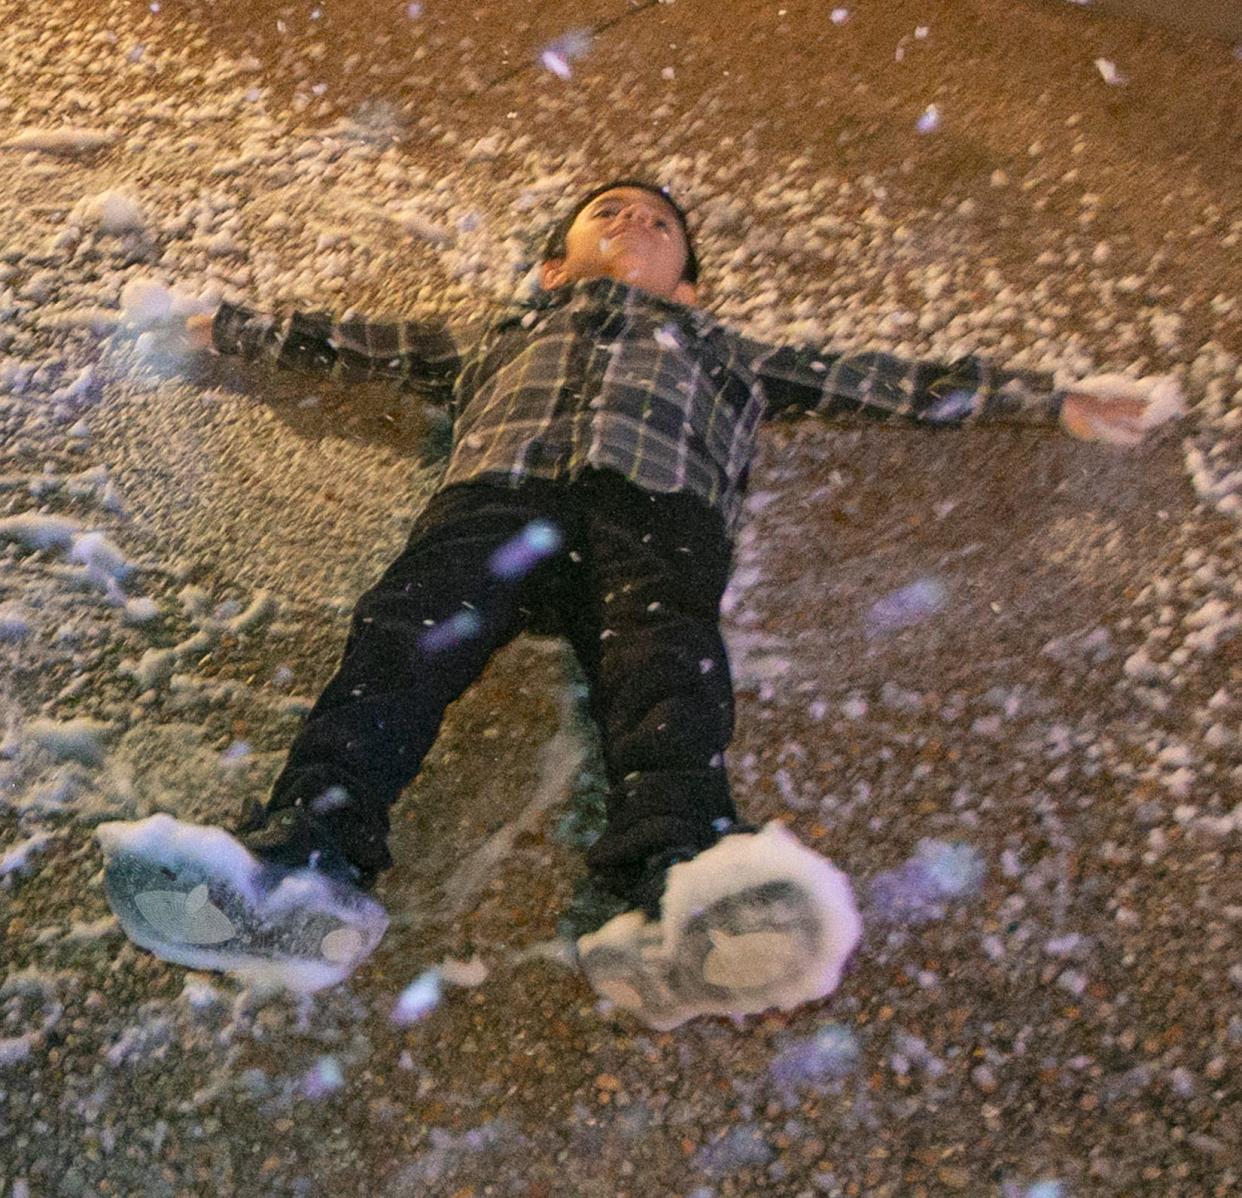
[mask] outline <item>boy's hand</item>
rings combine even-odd
[[[1072,435],[1085,440],[1101,441],[1129,448],[1139,445],[1148,430],[1185,412],[1180,389],[1172,375],[1138,379],[1116,374],[1090,377],[1074,384],[1065,398],[1060,417],[1061,425]]]
[[[207,351],[213,347],[212,328],[215,313],[199,313],[187,317],[185,324],[185,336],[188,347],[195,351]]]
[[[1143,440],[1144,432],[1141,422],[1146,405],[1141,399],[1119,399],[1111,400],[1083,393],[1071,392],[1064,400],[1061,415],[1061,425],[1072,435],[1084,440],[1103,441],[1128,447],[1136,446]]]

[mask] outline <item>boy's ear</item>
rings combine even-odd
[[[568,275],[564,267],[564,259],[549,259],[542,262],[540,271],[541,285],[544,290],[551,290],[563,285],[568,279]]]
[[[693,305],[698,302],[698,292],[695,284],[683,280],[676,285],[671,297],[674,301],[682,304]]]

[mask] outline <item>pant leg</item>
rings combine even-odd
[[[737,816],[728,785],[724,754],[734,728],[734,699],[726,650],[719,628],[719,605],[728,578],[731,550],[719,516],[690,494],[646,494],[617,474],[595,471],[574,488],[584,542],[588,599],[564,613],[566,628],[589,681],[591,713],[599,726],[609,780],[606,831],[587,853],[588,864],[607,886],[624,895],[649,856],[674,847],[708,848]]]
[[[568,563],[568,555],[554,544],[565,539],[556,515],[559,490],[549,483],[513,488],[472,483],[451,487],[434,495],[412,529],[405,551],[357,602],[339,670],[322,692],[293,743],[265,810],[251,810],[246,822],[261,825],[271,811],[309,805],[325,835],[356,865],[373,872],[390,867],[388,810],[415,775],[437,735],[446,709],[483,671],[491,656],[521,631],[530,608]],[[339,787],[325,802],[324,791]]]

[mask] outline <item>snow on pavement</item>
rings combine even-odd
[[[38,866],[79,826],[167,811],[204,822],[231,818],[241,793],[270,781],[280,752],[255,753],[233,716],[242,706],[278,745],[313,701],[308,660],[338,633],[354,599],[394,554],[435,473],[380,439],[304,434],[290,411],[316,407],[321,386],[309,378],[273,383],[284,406],[264,403],[266,381],[202,369],[170,331],[175,320],[225,299],[439,314],[461,329],[530,281],[532,233],[594,176],[586,153],[546,151],[519,127],[437,144],[434,170],[385,135],[398,116],[381,108],[331,126],[280,115],[251,63],[220,56],[184,89],[175,46],[126,36],[123,7],[105,3],[79,18],[79,36],[55,55],[64,91],[36,84],[0,112],[0,716],[1,898],[54,883]],[[896,215],[880,178],[838,178],[802,160],[765,163],[743,145],[724,162],[653,139],[639,145],[638,162],[672,186],[698,217],[714,312],[760,335],[946,356],[973,349],[1060,375],[1170,370],[1182,377],[1191,413],[1178,432],[1187,505],[1167,513],[1165,564],[1133,579],[1129,614],[1057,634],[1044,656],[1070,682],[1104,673],[1128,716],[1122,729],[1063,714],[1020,675],[984,694],[839,683],[780,613],[819,596],[775,591],[784,542],[767,534],[796,488],[769,457],[759,475],[726,609],[729,650],[754,719],[794,719],[803,732],[746,740],[734,764],[740,795],[805,828],[822,819],[835,861],[867,883],[868,903],[890,925],[870,968],[906,970],[929,995],[951,984],[943,964],[917,956],[926,924],[963,925],[991,891],[991,926],[974,933],[977,966],[1045,980],[1066,1003],[1087,1001],[1105,968],[1092,936],[1073,926],[1077,853],[1062,791],[1076,780],[1120,778],[1127,804],[1110,836],[1090,847],[1110,871],[1136,871],[1109,901],[1108,919],[1124,943],[1148,898],[1138,880],[1194,843],[1228,861],[1242,827],[1242,730],[1236,676],[1242,500],[1242,383],[1235,300],[1216,297],[1217,339],[1188,342],[1177,308],[1183,283],[1119,273],[1106,247],[1086,250],[1081,275],[1108,335],[1087,339],[1053,287],[978,262],[969,208]],[[893,801],[868,775],[918,717],[965,756],[1004,745],[1045,770],[1022,812],[1044,840],[1035,860],[966,777],[918,831],[882,846],[831,842],[833,823],[861,830]],[[754,1096],[836,1092],[873,1066],[897,1089],[945,1086],[954,1066],[898,1013],[885,1033],[859,1031],[854,1002],[784,1039]],[[211,1085],[183,1097],[183,1114],[211,1107],[256,1025],[260,999],[189,975],[182,993],[114,1018],[100,1064],[118,1074],[177,1052],[215,1054]],[[0,983],[0,1067],[28,1067],[48,1054],[70,1008],[109,1021],[99,965],[10,969]],[[953,619],[976,569],[972,556],[885,576],[837,619],[867,652],[884,653]],[[291,1077],[243,1076],[268,1115],[329,1098],[368,1056],[359,1023],[374,1016],[342,995],[344,1048]],[[520,1141],[507,1123],[482,1122],[472,1131],[439,1129],[403,1175],[411,1187],[448,1176],[473,1154]],[[487,955],[403,975],[404,1020],[421,1026],[449,1007],[439,981],[484,995]],[[779,1160],[752,1107],[741,1125],[691,1153],[709,1181]],[[21,933],[53,960],[102,944],[107,960],[127,961],[112,924],[67,917]],[[982,1048],[968,1085],[991,1101],[1022,1054],[1011,1046]],[[877,750],[868,765],[807,776],[813,737]],[[790,226],[840,275],[772,263]],[[1242,1038],[1236,1019],[1193,1065],[1208,1089]],[[572,83],[584,45],[574,38],[547,48],[554,83]],[[33,56],[22,20],[0,31],[0,57]],[[1086,519],[1024,551],[1051,556],[1090,531]],[[1005,1181],[1006,1193],[1052,1198],[1062,1185],[1032,1177]],[[1163,1055],[1149,1068],[1179,1094],[1196,1083]],[[948,100],[925,109],[926,133],[943,136],[956,118]],[[848,1093],[858,1128],[877,1117],[862,1086]],[[930,765],[908,781],[910,810],[936,778]],[[865,26],[861,12],[832,12],[837,37]],[[826,477],[822,502],[849,495],[850,481]],[[561,743],[548,769],[572,773],[572,752]],[[107,1102],[99,1091],[74,1100],[80,1114]],[[1142,1090],[1145,1076],[1125,1074],[1117,1093]],[[838,1184],[825,1164],[815,1184],[830,1194]],[[1217,883],[1209,876],[1196,897],[1209,907]]]

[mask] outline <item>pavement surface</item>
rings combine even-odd
[[[124,670],[152,641],[96,599],[72,597],[55,555],[4,543],[1,602],[22,605],[36,634],[6,633],[0,851],[50,835],[0,877],[0,1195],[809,1196],[1063,1198],[1224,1198],[1242,1188],[1241,711],[1238,643],[1242,67],[1228,41],[1170,31],[1070,4],[956,0],[828,5],[804,0],[530,3],[113,3],[4,6],[2,131],[63,124],[118,127],[124,140],[83,161],[8,150],[1,159],[2,516],[78,509],[45,479],[103,464],[125,501],[111,528],[165,612],[157,645],[186,644],[214,603],[278,592],[279,619],[218,636],[146,689]],[[110,298],[139,269],[253,298],[466,317],[533,214],[548,216],[566,194],[636,165],[673,182],[698,218],[708,306],[761,335],[818,335],[925,354],[961,344],[1018,364],[1182,374],[1192,415],[1129,454],[1018,426],[949,433],[803,420],[766,429],[726,621],[740,701],[730,772],[750,820],[781,819],[853,877],[867,922],[863,943],[837,994],[800,1012],[651,1033],[597,1004],[563,948],[601,909],[582,881],[581,849],[598,829],[601,772],[570,657],[558,640],[521,638],[449,713],[440,742],[392,817],[394,866],[378,887],[394,921],[381,948],[347,983],[304,1002],[167,965],[124,942],[104,903],[93,823],[162,811],[222,823],[273,777],[298,716],[336,665],[353,600],[390,560],[435,480],[427,415],[381,390],[347,393],[221,363],[153,374],[127,351],[39,324],[39,286]],[[80,197],[135,186],[165,221],[151,244],[44,250]],[[88,443],[66,437],[52,410],[59,365],[17,388],[11,363],[47,364],[98,361]],[[22,728],[36,718],[106,722],[109,764],[25,756]],[[388,1018],[401,991],[433,965],[478,957],[487,977],[449,965],[439,1004],[408,1027]],[[949,599],[903,626],[875,630],[875,600],[930,577]],[[377,220],[374,208],[413,197],[460,234],[448,250]],[[550,46],[573,68],[568,80],[539,62]]]

